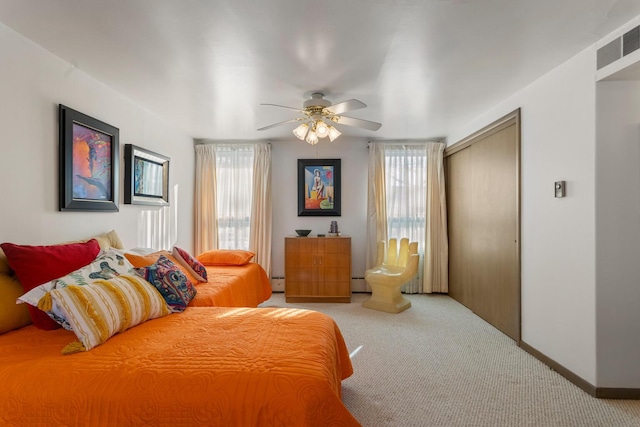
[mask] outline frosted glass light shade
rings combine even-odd
[[[314,145],[318,143],[318,137],[314,131],[310,131],[307,136],[305,141],[312,145]]]
[[[341,135],[341,132],[340,132],[334,127],[330,125],[328,127],[328,136],[331,142],[332,142]]]
[[[309,127],[307,123],[302,123],[297,127],[293,130],[293,134],[300,140],[304,140],[307,133]]]
[[[317,120],[315,125],[315,129],[316,135],[320,138],[324,138],[328,136],[328,134],[329,130],[327,125],[321,120]]]

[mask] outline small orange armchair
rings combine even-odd
[[[417,274],[419,261],[418,242],[409,242],[408,238],[401,238],[399,251],[396,238],[391,238],[388,243],[388,247],[385,251],[385,241],[378,242],[376,266],[365,272],[365,280],[372,290],[372,296],[363,303],[363,307],[393,313],[398,313],[408,309],[412,303],[401,294],[401,287]]]

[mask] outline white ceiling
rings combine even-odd
[[[355,97],[369,106],[345,115],[383,123],[381,130],[374,132],[344,126],[339,129],[346,135],[381,139],[430,138],[446,136],[456,125],[467,121],[640,14],[640,0],[174,0],[0,0],[0,21],[159,116],[172,121],[194,138],[225,139],[292,138],[292,124],[260,132],[256,128],[296,117],[295,111],[259,105],[266,102],[299,108],[312,91],[322,91],[334,104]]]

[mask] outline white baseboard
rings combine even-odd
[[[273,291],[276,292],[284,292],[284,278],[272,278],[271,281],[271,286]]]
[[[367,285],[363,278],[352,278],[351,283],[351,288],[352,292],[371,292]],[[275,277],[271,279],[271,287],[274,292],[284,292],[284,287],[285,279],[281,277]]]
[[[370,292],[370,290],[367,285],[364,279],[362,278],[352,278],[351,283],[351,288],[352,292]]]

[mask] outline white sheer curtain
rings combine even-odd
[[[421,293],[423,282],[424,243],[426,221],[427,167],[426,144],[385,144],[384,148],[385,158],[385,182],[387,217],[387,233],[390,238],[409,238],[409,242],[418,242],[418,250],[421,255],[417,275],[402,288],[405,293]]]
[[[446,292],[447,247],[446,226],[446,212],[442,160],[443,143],[403,143],[377,142],[370,144],[369,165],[368,234],[367,255],[367,268],[371,268],[375,262],[375,250],[378,241],[386,241],[390,238],[408,238],[413,242],[418,242],[418,247],[421,257],[418,275],[403,287],[405,293]]]
[[[253,189],[253,172],[254,150],[252,145],[229,144],[215,144],[216,150],[216,169],[217,191],[216,205],[217,215],[219,249],[238,249],[249,250],[251,215],[251,208]]]
[[[261,143],[214,143],[196,145],[196,225],[196,254],[212,249],[238,249],[251,250],[256,254],[255,259],[270,275],[271,261],[271,152],[269,144]]]

